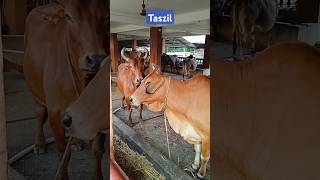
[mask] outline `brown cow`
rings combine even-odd
[[[148,62],[148,51],[147,54],[146,52],[144,57],[141,57],[139,53],[131,53],[130,57],[125,56],[124,52],[125,48],[124,47],[121,51],[121,57],[128,63],[123,63],[118,66],[118,70],[117,85],[120,92],[123,95],[122,100],[122,107],[124,107],[124,101],[126,102],[128,109],[129,115],[128,113],[128,118],[131,126],[133,125],[132,118],[131,119],[132,109],[131,104],[129,100],[129,98],[133,93],[139,85],[144,76],[144,71],[146,66],[146,62]],[[142,113],[143,107],[141,104],[140,109],[140,119],[142,119]]]
[[[320,85],[319,81],[320,73],[320,50],[304,43],[296,42],[289,42],[273,46],[249,61],[244,63],[231,63],[218,59],[211,61],[214,68],[213,79],[215,96],[211,99],[215,106],[213,138],[214,161],[213,168],[216,179],[258,180],[286,179],[291,180],[300,180],[304,179],[313,180],[319,179],[319,171],[318,167],[320,160],[320,133],[319,129],[320,125]]]
[[[241,59],[243,54],[242,50],[244,45],[249,37],[251,41],[251,47],[250,47],[253,52],[255,51],[255,32],[268,32],[269,34],[268,46],[270,46],[271,37],[272,35],[271,31],[276,21],[278,13],[278,7],[277,0],[235,0],[233,8],[233,56],[236,57],[237,47],[239,47],[240,59]]]
[[[38,125],[34,152],[38,153],[44,150],[44,139],[43,126],[48,118],[59,153],[60,159],[66,147],[65,134],[62,122],[62,118],[65,110],[77,97],[86,85],[99,69],[101,61],[106,57],[104,50],[105,43],[104,36],[107,31],[106,23],[107,11],[107,4],[106,0],[58,0],[51,4],[33,9],[26,20],[25,44],[25,56],[23,64],[25,79],[28,86],[36,101],[36,109],[38,120]],[[63,169],[63,179],[68,179],[67,165]],[[95,175],[95,179],[102,179],[101,173]],[[95,152],[97,159],[103,151]]]
[[[156,69],[143,79],[140,85],[130,98],[134,105],[138,105],[143,104],[147,106],[149,110],[156,112],[163,110],[168,119],[170,125],[174,131],[182,136],[188,143],[193,144],[196,152],[194,161],[189,169],[194,173],[199,169],[196,177],[201,178],[205,177],[207,163],[210,157],[210,80],[206,76],[198,75],[187,81],[181,81],[173,79],[173,78],[160,75]],[[201,158],[201,166],[200,163],[200,156]]]

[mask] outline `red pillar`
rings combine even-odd
[[[118,68],[118,62],[120,57],[119,56],[118,43],[117,34],[115,33],[111,33],[110,36],[110,47],[111,63],[111,68],[113,72],[117,72]]]
[[[209,68],[210,60],[210,35],[206,35],[205,42],[204,56],[203,67],[204,68]]]
[[[151,63],[152,63],[156,64],[160,66],[161,65],[161,61],[162,45],[162,27],[151,27],[150,30],[150,36],[151,42],[150,46],[151,50]]]
[[[134,39],[132,43],[132,48],[135,49],[138,47],[138,44],[136,39]]]

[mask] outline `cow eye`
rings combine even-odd
[[[146,82],[146,86],[149,86],[151,82]]]

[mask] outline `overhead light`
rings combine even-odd
[[[141,13],[139,14],[142,16],[146,16],[146,11],[145,6],[146,8],[145,4],[144,0],[143,0]]]

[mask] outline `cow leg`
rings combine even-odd
[[[254,28],[255,30],[254,26],[251,26],[249,32],[251,47],[250,45],[250,50],[251,52],[250,53],[254,55],[256,53],[255,42],[255,37]]]
[[[92,149],[95,157],[94,170],[95,170],[94,174],[92,178],[94,180],[103,180],[102,169],[101,170],[101,165],[103,154],[105,151],[104,147],[105,135],[101,133],[98,133],[98,134],[94,139],[92,143]]]
[[[200,163],[201,149],[201,144],[196,144],[194,145],[195,153],[195,157],[194,161],[191,166],[192,166],[192,168],[196,170],[200,167]]]
[[[250,47],[250,53],[254,55],[256,53],[255,42],[255,34],[251,34],[253,35],[250,35],[251,46]]]
[[[48,113],[46,107],[40,103],[36,101],[36,105],[37,123],[37,130],[35,140],[34,149],[33,149],[35,154],[41,154],[45,153],[45,138],[44,134],[43,127],[47,119],[48,115]]]
[[[50,113],[49,111],[49,121],[55,141],[58,151],[58,153],[60,160],[62,159],[64,152],[66,148],[66,143],[64,127],[63,126],[62,121],[61,121],[63,116],[62,113],[54,112]],[[65,162],[62,168],[62,180],[67,180],[69,179],[68,174],[68,166],[71,154],[69,150],[68,153],[66,156]]]
[[[210,139],[208,138],[203,138],[202,144],[201,161],[201,165],[199,170],[197,174],[198,177],[200,178],[204,178],[206,173],[206,167],[210,157]]]
[[[143,119],[142,115],[143,109],[143,104],[141,104],[140,107],[140,119],[142,120]]]
[[[121,108],[124,109],[125,107],[124,106],[125,96],[122,97],[122,101],[121,104],[122,102]]]
[[[237,37],[236,29],[234,27],[233,32],[233,57],[236,58],[237,46],[238,46]]]
[[[132,113],[132,109],[130,101],[127,97],[126,100],[125,98],[128,109],[129,115],[128,113],[129,126],[133,127],[131,126],[133,126],[132,117],[131,118]]]
[[[273,42],[272,43],[273,39],[273,29],[271,29],[271,30],[266,33],[268,33],[268,37],[267,48],[271,48],[270,47]]]

